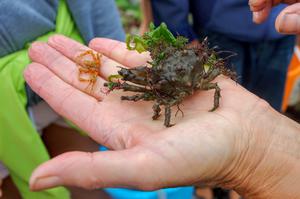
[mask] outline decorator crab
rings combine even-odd
[[[186,97],[192,95],[198,90],[207,90],[214,89],[214,104],[211,110],[212,112],[219,107],[220,89],[217,83],[211,83],[218,75],[223,74],[232,77],[236,74],[226,68],[224,59],[219,58],[215,48],[209,48],[207,38],[196,47],[188,47],[186,38],[180,36],[176,37],[168,30],[166,25],[163,23],[155,29],[153,23],[150,27],[150,31],[141,36],[127,36],[126,42],[128,50],[135,50],[139,52],[149,51],[152,59],[149,66],[138,66],[130,69],[122,68],[119,70],[117,75],[111,75],[108,82],[104,86],[108,87],[110,91],[117,89],[121,89],[124,91],[136,92],[137,94],[130,96],[122,96],[121,100],[139,101],[137,100],[154,101],[153,108],[154,113],[152,117],[154,121],[159,118],[161,110],[160,106],[164,106],[164,110],[165,117],[164,124],[167,128],[173,125],[170,123],[171,117],[171,106],[179,106]]]

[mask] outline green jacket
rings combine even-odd
[[[50,159],[45,147],[39,135],[35,129],[30,119],[26,110],[26,105],[27,101],[25,89],[25,82],[23,76],[23,71],[30,62],[27,51],[30,44],[28,44],[26,48],[17,52],[8,55],[4,57],[0,58],[0,112],[0,159],[8,169],[13,180],[24,199],[65,199],[70,198],[69,192],[64,188],[55,188],[40,192],[31,192],[29,189],[29,179],[33,170],[42,163]],[[56,30],[40,37],[35,40],[40,41],[46,41],[52,34],[63,34],[76,40],[82,42],[81,37],[77,31],[67,7],[65,0],[60,0],[60,3],[56,21]]]

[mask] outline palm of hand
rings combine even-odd
[[[185,100],[181,108],[186,116],[176,121],[176,125],[170,128],[165,128],[160,120],[152,122],[152,103],[146,102],[125,102],[120,100],[121,93],[112,93],[107,96],[99,92],[93,92],[90,96],[82,92],[86,85],[78,81],[76,74],[76,65],[72,60],[81,51],[87,48],[73,41],[61,36],[56,36],[51,38],[47,44],[35,43],[29,52],[34,63],[29,66],[25,73],[25,78],[32,88],[48,102],[55,110],[75,123],[89,134],[95,141],[117,151],[98,152],[90,154],[75,152],[63,155],[46,163],[36,170],[31,179],[31,185],[33,189],[39,189],[51,187],[63,184],[80,186],[88,188],[115,186],[127,186],[136,187],[148,190],[168,186],[200,183],[216,184],[220,182],[224,172],[232,166],[232,162],[236,156],[236,147],[240,147],[241,137],[248,137],[242,129],[250,125],[243,118],[255,116],[250,109],[255,110],[259,100],[256,96],[249,93],[232,81],[225,77],[218,77],[216,80],[221,88],[221,105],[215,112],[208,112],[213,103],[213,92],[200,92]],[[111,60],[114,59],[127,67],[145,64],[148,57],[127,51],[122,43],[104,39],[96,39],[89,45],[94,49],[111,58],[103,58],[103,64],[101,71],[104,78],[116,71],[119,64]],[[94,91],[99,91],[105,80],[100,77]],[[39,85],[43,81],[43,86]]]

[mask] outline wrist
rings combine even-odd
[[[253,115],[248,115],[249,119],[246,131],[244,142],[240,144],[240,152],[233,165],[235,169],[232,173],[236,174],[229,186],[234,189],[247,198],[270,198],[274,199],[281,198],[292,198],[297,196],[300,197],[300,191],[299,187],[300,183],[300,131],[299,124],[289,119],[277,112],[267,105],[267,107],[263,102],[262,105],[258,105],[256,110],[253,111]]]

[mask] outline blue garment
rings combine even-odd
[[[272,107],[281,112],[281,108],[284,91],[287,69],[290,62],[293,51],[293,47],[295,43],[295,36],[286,36],[275,40],[256,42],[243,42],[232,39],[222,34],[209,31],[203,31],[200,35],[201,38],[208,36],[209,40],[211,46],[216,46],[221,44],[223,49],[236,53],[238,55],[228,59],[228,64],[232,64],[233,69],[238,73],[238,82],[250,91],[269,102]],[[220,55],[224,57],[229,55],[225,53]]]
[[[221,50],[231,51],[238,54],[227,62],[232,64],[239,77],[239,82],[250,91],[269,102],[276,110],[280,111],[283,95],[287,69],[293,52],[294,40],[294,36],[288,36],[277,33],[275,29],[275,21],[276,17],[285,6],[279,5],[273,9],[268,19],[263,24],[259,25],[252,22],[252,14],[248,5],[248,0],[151,0],[153,8],[154,20],[156,25],[165,22],[174,34],[178,33],[187,37],[191,40],[198,39],[202,39],[207,36],[211,46],[219,46]],[[189,25],[188,17],[189,11],[193,17],[193,26]]]
[[[154,21],[155,25],[159,25],[161,22],[165,22],[173,33],[185,36],[192,40],[197,38],[197,32],[201,29],[223,34],[230,38],[242,41],[253,42],[265,40],[271,40],[283,37],[283,36],[276,32],[274,25],[275,23],[275,19],[278,14],[284,7],[284,5],[279,5],[273,9],[267,21],[259,25],[252,23],[252,14],[248,5],[248,0],[151,0],[154,17]],[[189,13],[191,13],[193,17],[193,27],[189,25]]]
[[[25,44],[50,31],[55,29],[55,22],[58,5],[58,0],[0,0],[0,57],[19,50],[23,48]],[[119,14],[115,4],[114,0],[91,0],[87,1],[79,0],[68,0],[67,2],[78,29],[87,44],[93,37],[105,37],[120,40],[125,40],[125,35],[121,25]]]

